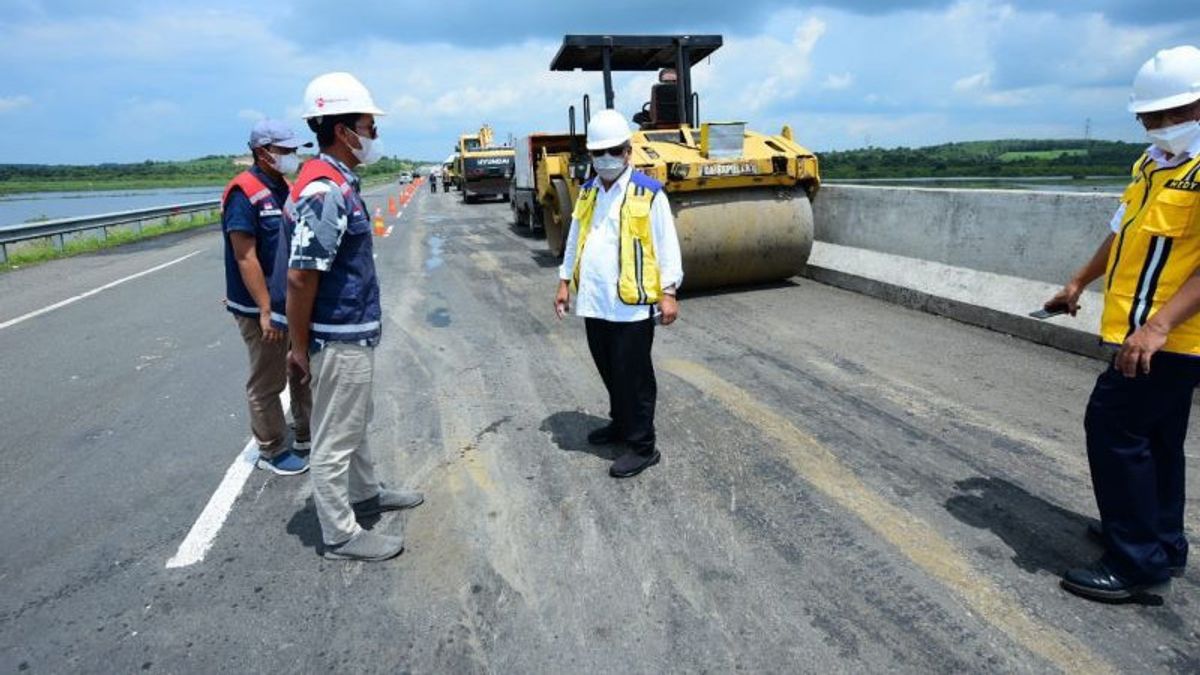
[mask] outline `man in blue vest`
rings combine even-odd
[[[284,316],[277,315],[272,323],[272,305],[282,304],[286,288],[286,266],[277,260],[281,242],[282,209],[289,189],[284,174],[294,173],[298,167],[297,148],[303,146],[291,129],[279,121],[263,120],[254,125],[248,142],[255,164],[231,180],[223,195],[222,224],[225,251],[226,307],[235,317],[249,354],[250,373],[246,386],[252,432],[259,445],[258,466],[281,475],[296,475],[308,470],[308,462],[296,452],[307,452],[310,443],[309,414],[311,403],[309,388],[296,377],[289,377]],[[286,383],[289,389],[296,438],[290,450],[286,443],[286,423],[280,397]]]
[[[655,322],[668,326],[678,318],[676,294],[683,278],[680,250],[672,213],[662,185],[630,166],[631,133],[628,121],[616,110],[602,110],[589,122],[587,144],[596,175],[584,184],[574,210],[555,299],[556,312],[560,319],[568,312],[571,286],[576,288],[576,315],[585,317],[588,346],[609,395],[609,424],[588,434],[588,442],[598,445],[624,443],[628,448],[610,465],[610,475],[617,478],[633,477],[659,461],[654,424],[657,388],[651,355]]]
[[[386,560],[403,552],[403,536],[379,534],[362,528],[357,520],[386,511],[414,507],[423,502],[421,493],[385,488],[376,476],[367,436],[373,409],[374,350],[381,337],[380,291],[374,264],[371,221],[354,168],[377,161],[380,156],[374,117],[382,114],[363,85],[350,74],[337,72],[316,77],[306,88],[304,117],[317,136],[321,154],[303,166],[286,204],[290,249],[286,310],[291,336],[290,365],[310,380],[313,392],[313,447],[310,459],[314,501],[322,532],[325,558],[369,561]]]

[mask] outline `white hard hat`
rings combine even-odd
[[[351,74],[343,72],[333,72],[318,76],[309,83],[305,91],[305,110],[302,117],[307,119],[331,115],[355,113],[367,113],[375,115],[385,114],[374,102],[369,92],[363,84]]]
[[[1167,110],[1190,104],[1200,99],[1200,50],[1193,46],[1186,45],[1160,51],[1140,68],[1135,78],[1128,108],[1130,112],[1139,113]]]
[[[630,140],[632,135],[628,121],[620,112],[610,109],[606,109],[597,113],[589,122],[586,146],[588,150],[600,150],[622,145]]]

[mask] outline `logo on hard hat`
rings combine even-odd
[[[349,101],[349,99],[344,97],[340,98],[334,98],[318,97],[315,101],[315,105],[319,110],[327,105],[325,104],[340,103],[344,103]]]

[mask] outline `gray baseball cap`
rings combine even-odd
[[[273,145],[285,148],[313,147],[311,142],[302,142],[295,134],[291,127],[281,121],[272,119],[262,119],[255,123],[249,138],[249,147],[253,149],[268,145]]]

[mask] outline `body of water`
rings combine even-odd
[[[208,187],[116,190],[69,192],[49,192],[21,193],[0,196],[0,225],[11,225],[29,222],[34,219],[54,219],[94,215],[214,199],[219,199],[223,188],[219,186]]]

